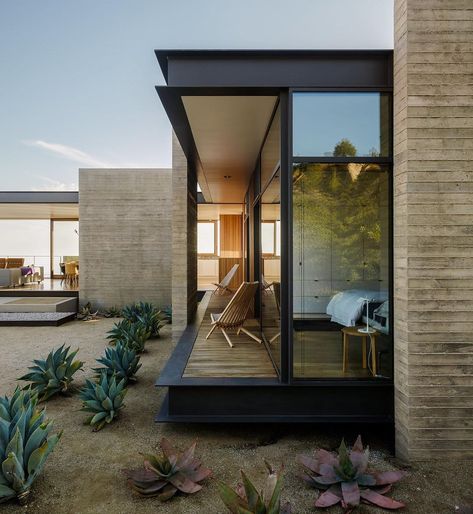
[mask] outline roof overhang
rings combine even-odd
[[[48,192],[24,191],[14,192],[0,192],[0,219],[6,220],[35,219],[78,219],[79,215],[79,207],[78,192]]]
[[[282,92],[292,89],[341,90],[392,91],[393,76],[392,67],[393,52],[389,50],[336,50],[332,51],[302,50],[156,50],[155,53],[167,84],[156,88],[192,171],[196,173],[205,201],[213,201],[210,185],[206,182],[206,172],[211,166],[208,159],[203,160],[202,135],[195,134],[196,127],[204,127],[208,120],[197,118],[206,116],[202,109],[199,115],[189,115],[189,97],[228,96],[267,96],[278,97]],[[226,126],[222,124],[213,127],[228,130],[227,139],[235,130],[228,122]],[[241,201],[242,198],[232,198],[227,201]],[[209,104],[208,99],[202,98],[202,104]],[[208,130],[208,137],[216,131]]]

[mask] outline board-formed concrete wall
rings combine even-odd
[[[171,306],[172,238],[172,171],[167,169],[79,169],[80,303],[90,301],[93,305],[107,308],[113,306],[121,307],[126,304],[138,301],[151,301],[159,307]]]
[[[196,200],[197,190],[197,184],[195,175],[189,168],[188,163],[177,138],[173,132],[172,147],[172,159],[173,163],[172,180],[172,245],[173,263],[172,272],[173,338],[178,339],[187,325],[192,320],[197,304],[197,204]]]
[[[395,0],[394,92],[394,195],[395,385],[396,441],[398,455],[404,459],[473,458],[473,37],[473,0]]]

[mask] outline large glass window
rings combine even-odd
[[[0,258],[24,258],[24,265],[31,265],[42,266],[46,277],[50,276],[50,220],[0,220]]]
[[[75,220],[53,220],[52,232],[53,242],[53,274],[60,277],[63,273],[65,262],[72,261],[79,262],[79,221]]]
[[[304,163],[295,165],[293,171],[293,335],[294,376],[300,378],[390,376],[392,357],[389,302],[390,252],[389,166],[369,163],[332,164]],[[367,328],[369,333],[362,333]]]
[[[261,152],[261,187],[265,188],[279,164],[280,154],[280,107],[278,107],[275,113],[269,130]]]
[[[373,157],[389,155],[391,135],[390,124],[390,96],[382,93],[332,92],[301,92],[293,94],[293,155],[298,156],[341,157]]]
[[[264,192],[261,199],[261,327],[266,346],[276,367],[280,369],[281,340],[280,333],[280,289],[281,277],[280,254],[280,238],[278,232],[280,228],[280,172],[278,171],[273,178]]]
[[[217,231],[218,221],[199,221],[197,225],[197,250],[199,255],[217,255],[217,241],[218,237],[217,235],[218,229]]]

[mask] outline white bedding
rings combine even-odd
[[[360,290],[347,290],[334,295],[327,306],[326,313],[331,316],[331,320],[345,326],[355,326],[363,313],[364,299],[369,299],[370,301],[383,302],[388,300],[388,295],[386,291]]]

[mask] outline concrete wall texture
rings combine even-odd
[[[172,274],[173,338],[178,339],[195,313],[197,302],[197,208],[196,199],[197,185],[195,176],[188,168],[188,163],[177,138],[173,133],[172,146],[172,160],[173,164],[172,179],[172,257],[173,261]]]
[[[395,245],[394,266],[395,306],[395,397],[397,452],[404,459],[473,458],[473,0],[395,0],[394,92],[394,195]]]
[[[142,300],[152,302],[159,307],[171,306],[172,230],[172,171],[168,169],[80,169],[79,177],[80,302],[90,301],[93,305],[107,308],[113,306],[121,307],[126,304]]]

